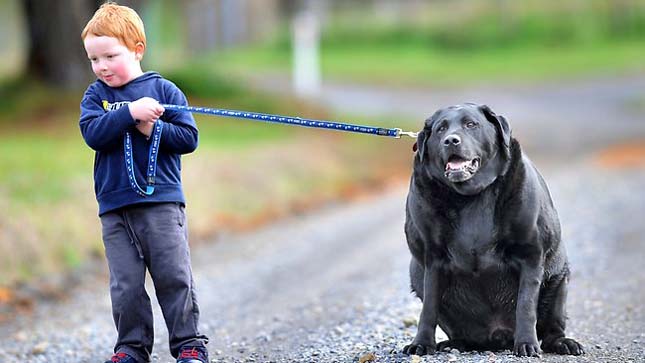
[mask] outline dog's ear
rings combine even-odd
[[[417,153],[419,157],[419,161],[422,162],[426,151],[426,141],[430,134],[430,130],[425,128],[419,132],[417,138],[417,140],[413,146],[413,151],[417,151]]]
[[[493,123],[495,125],[503,145],[507,151],[510,149],[511,137],[511,129],[509,124],[505,117],[500,115],[496,115],[487,105],[481,105],[479,108],[489,122]]]
[[[426,152],[426,143],[427,139],[431,136],[432,128],[433,124],[436,122],[437,114],[441,111],[436,111],[433,115],[427,118],[424,122],[424,126],[422,130],[418,132],[417,139],[413,146],[413,151],[416,151],[419,157],[419,161],[422,162]]]

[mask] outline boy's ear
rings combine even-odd
[[[141,61],[145,52],[145,46],[143,42],[137,42],[135,46],[135,53],[137,60]]]

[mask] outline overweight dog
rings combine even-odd
[[[565,336],[565,306],[569,271],[566,253],[561,237],[559,220],[546,184],[537,169],[523,153],[505,118],[496,114],[487,106],[467,103],[438,110],[427,120],[415,144],[416,153],[406,207],[405,233],[411,254],[410,273],[412,289],[423,302],[417,335],[404,349],[405,354],[425,355],[451,347],[461,351],[512,349],[516,356],[539,356],[540,351],[576,355],[584,354],[583,347],[576,341]],[[436,344],[435,333],[438,324],[450,339]]]

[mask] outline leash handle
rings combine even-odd
[[[132,189],[138,194],[143,197],[149,196],[154,193],[156,171],[160,140],[163,128],[163,122],[158,119],[155,123],[152,139],[149,149],[148,163],[146,177],[146,190],[142,189],[139,185],[136,179],[135,166],[133,160],[133,150],[130,132],[126,132],[124,138],[124,152],[126,168]]]
[[[200,107],[165,104],[160,105],[167,110],[182,111],[196,113],[227,117],[242,118],[258,121],[284,124],[307,127],[328,129],[340,131],[370,134],[395,138],[399,138],[403,135],[416,138],[416,133],[412,132],[405,132],[397,128],[383,128],[359,125],[332,121],[311,119],[253,112],[224,109]]]

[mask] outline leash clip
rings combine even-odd
[[[403,131],[403,130],[399,128],[395,128],[396,132],[395,138],[401,138],[402,135],[408,136],[412,138],[417,138],[418,136],[418,132]]]

